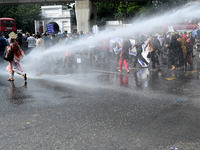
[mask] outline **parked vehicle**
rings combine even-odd
[[[7,35],[11,32],[13,31],[13,32],[17,33],[16,22],[14,19],[10,18],[0,18],[0,34],[3,35]]]

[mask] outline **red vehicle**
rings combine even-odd
[[[194,31],[192,30],[197,29],[197,25],[193,25],[195,24],[192,22],[185,23],[187,22],[183,23],[173,23],[169,25],[163,25],[162,28],[164,31],[168,31],[168,26],[172,26],[175,32],[176,31],[189,31],[187,30],[192,31]]]
[[[0,18],[0,34],[3,35],[7,35],[11,32],[13,31],[13,32],[17,33],[16,22],[14,19],[10,18]]]
[[[187,23],[174,23],[173,28],[174,26],[174,30],[193,30],[197,28],[197,25],[193,25],[195,24],[193,22],[189,22]]]

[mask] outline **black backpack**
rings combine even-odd
[[[14,57],[14,55],[12,47],[11,46],[11,51],[7,51],[7,46],[4,53],[4,59],[7,61],[12,61]]]

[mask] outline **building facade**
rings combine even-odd
[[[68,7],[67,6],[59,5],[54,5],[50,6],[41,6],[41,19],[39,20],[35,20],[35,31],[36,35],[39,31],[39,33],[44,33],[47,31],[46,24],[53,24],[55,32],[56,33],[58,33],[60,31],[62,33],[70,33],[77,32],[76,20],[75,15],[75,11],[72,9],[68,9]]]

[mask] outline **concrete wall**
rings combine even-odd
[[[90,0],[77,0],[75,1],[75,5],[76,11],[75,9],[76,14],[77,24],[77,31],[79,32],[81,31],[86,32],[91,31],[92,26],[96,24],[96,9],[95,7]]]

